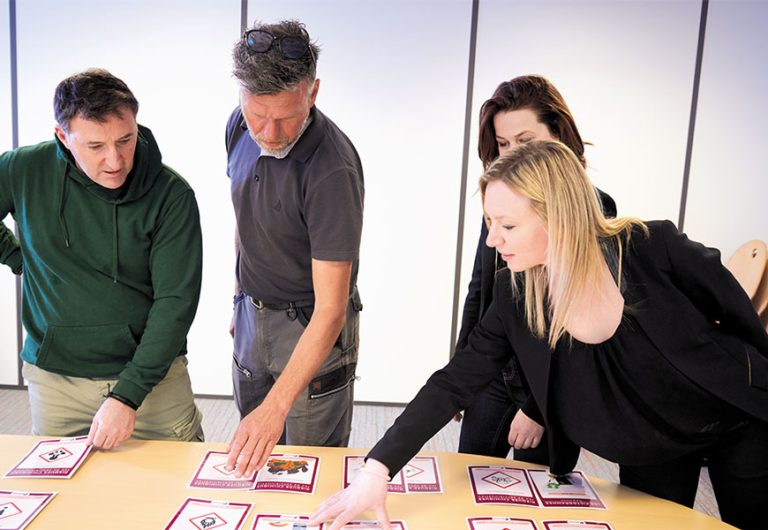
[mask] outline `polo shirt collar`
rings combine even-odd
[[[307,162],[322,141],[325,117],[314,105],[310,110],[310,117],[311,121],[297,142],[290,151],[286,158],[293,158],[303,163]]]

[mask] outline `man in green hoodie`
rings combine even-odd
[[[164,165],[152,132],[135,121],[139,104],[125,83],[105,70],[94,69],[68,77],[57,86],[54,97],[55,139],[0,155],[0,220],[10,213],[17,223],[19,238],[0,222],[0,260],[23,278],[22,321],[28,334],[22,352],[23,374],[28,383],[34,434],[53,436],[88,435],[90,444],[106,449],[116,447],[131,436],[144,439],[202,440],[201,414],[194,403],[186,362],[186,337],[198,304],[202,265],[202,245],[198,209],[192,189],[176,172]]]

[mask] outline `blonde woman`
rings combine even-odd
[[[496,280],[494,302],[463,348],[444,369],[436,372],[368,456],[367,463],[350,486],[321,504],[311,522],[336,518],[329,530],[335,530],[363,510],[373,510],[385,529],[389,528],[385,506],[386,482],[504,366],[515,351],[534,398],[522,408],[528,416],[548,428],[551,471],[559,475],[572,471],[581,446],[621,465],[621,483],[692,507],[702,458],[706,458],[723,521],[744,529],[764,525],[762,510],[768,499],[768,337],[745,293],[721,263],[719,252],[689,240],[668,221],[644,223],[634,218],[606,219],[584,170],[570,150],[558,141],[528,143],[499,158],[486,172],[480,183],[489,230],[487,245],[495,247],[509,266]]]

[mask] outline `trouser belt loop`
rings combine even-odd
[[[290,304],[286,303],[268,303],[250,296],[248,298],[253,306],[260,310],[264,309],[279,310],[286,310],[290,308]]]
[[[264,305],[262,301],[249,296],[250,297],[248,297],[253,306],[257,308],[258,309],[263,309]]]

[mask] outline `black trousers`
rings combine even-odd
[[[691,507],[693,506],[697,489],[702,459],[706,458],[714,492],[723,521],[742,529],[752,529],[765,528],[768,523],[766,512],[768,505],[768,423],[757,420],[750,420],[742,423],[725,433],[709,447],[660,465],[648,466],[632,466],[620,464],[620,484]]]
[[[525,403],[530,393],[523,381],[516,361],[512,359],[499,375],[480,393],[475,398],[471,405],[465,410],[462,424],[458,452],[463,453],[506,458],[511,448],[508,439],[510,424],[521,405]],[[513,456],[515,460],[545,465],[549,465],[546,431],[538,446],[530,449],[514,450]]]

